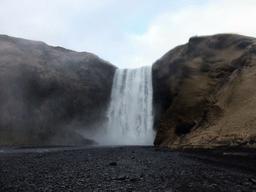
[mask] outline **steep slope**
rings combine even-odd
[[[104,120],[107,104],[110,98],[113,77],[116,67],[94,55],[86,52],[80,53],[62,48],[49,46],[42,42],[32,41],[0,35],[0,138],[0,145],[32,145],[55,144],[81,144],[86,143],[82,137],[74,132],[75,127],[84,127],[100,120]]]
[[[245,145],[251,147],[255,147],[256,135],[256,39],[254,38],[231,34],[217,34],[219,35],[196,37],[190,38],[188,43],[177,47],[167,53],[153,65],[153,77],[154,99],[155,109],[161,112],[156,117],[157,135],[153,144],[172,148],[181,147],[208,147]]]

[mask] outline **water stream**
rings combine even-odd
[[[105,136],[101,139],[100,144],[117,145],[153,145],[154,136],[153,123],[153,114],[152,99],[153,95],[152,86],[152,68],[148,66],[136,69],[117,69],[114,77],[110,105],[107,114],[108,121],[105,130]]]

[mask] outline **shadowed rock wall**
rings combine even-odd
[[[74,132],[75,126],[84,127],[105,119],[105,113],[110,97],[113,77],[116,67],[94,55],[90,53],[84,52],[80,53],[62,48],[49,46],[42,42],[32,41],[1,35],[0,38],[0,145],[32,145],[57,144],[83,144],[87,142]],[[68,126],[72,122],[72,127]]]

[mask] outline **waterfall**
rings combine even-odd
[[[152,68],[148,66],[136,69],[117,69],[114,77],[110,105],[107,114],[108,120],[107,125],[105,131],[105,136],[101,142],[102,144],[121,145],[153,145],[154,136],[153,123],[153,113],[152,100],[153,96],[152,85]]]

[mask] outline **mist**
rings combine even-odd
[[[44,145],[81,145],[92,144],[93,142],[75,131],[82,128],[86,129],[91,125],[101,121],[106,115],[107,105],[109,101],[113,78],[116,67],[94,55],[86,52],[80,53],[58,47],[51,47],[42,42],[38,42],[15,38],[4,35],[0,35],[0,97],[1,101],[0,112],[1,117],[0,122],[0,130],[1,134],[0,141],[1,145],[21,146]]]
[[[102,145],[153,145],[155,135],[155,131],[153,129],[153,123],[154,119],[153,112],[153,100],[152,77],[152,67],[142,67],[137,69],[117,69],[114,78],[113,83],[110,103],[107,112],[107,118],[104,126],[99,133],[94,136],[94,139]]]
[[[153,127],[154,118],[153,109],[152,72],[150,67],[144,67],[136,69],[118,69],[111,64],[90,53],[83,52],[79,53],[59,47],[53,47],[41,42],[31,41],[2,35],[0,38],[0,70],[0,97],[1,101],[0,112],[1,117],[0,122],[1,131],[0,144],[3,146],[27,146],[70,145],[74,146],[99,144],[102,145],[153,145],[155,134]]]

